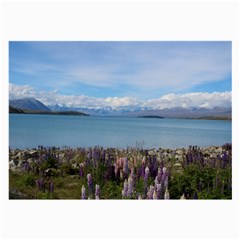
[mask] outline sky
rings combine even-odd
[[[201,106],[210,108],[215,106],[226,107],[231,106],[231,41],[219,41],[183,42],[179,41],[169,42],[158,41],[116,42],[103,41],[73,42],[43,42],[29,41],[22,42],[11,41],[9,45],[9,98],[34,97],[48,105],[59,103],[59,104],[77,107],[90,107],[94,108],[105,107],[153,107],[157,108],[172,107],[197,107]]]

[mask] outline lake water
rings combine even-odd
[[[165,148],[186,147],[190,145],[204,146],[215,145],[222,145],[226,143],[231,143],[231,121],[211,120],[170,119],[138,118],[114,117],[99,117],[91,116],[87,117],[79,116],[47,115],[39,115],[9,114],[9,145],[13,148],[32,148],[39,145],[64,147],[62,146],[77,147],[83,147],[96,146],[125,148],[130,147],[157,148],[161,147]]]

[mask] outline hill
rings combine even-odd
[[[20,109],[15,108],[11,106],[9,106],[9,113],[24,113],[24,111]]]
[[[24,98],[20,99],[17,99],[11,100],[10,99],[9,104],[11,107],[23,110],[36,110],[47,111],[51,111],[50,109],[41,102],[37,100],[34,98]]]

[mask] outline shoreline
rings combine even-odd
[[[55,145],[49,146],[40,145],[37,147],[27,147],[23,148],[13,147],[9,146],[9,150],[12,151],[38,151],[41,147],[45,149],[55,149],[59,151],[70,150],[89,149],[99,148],[105,150],[111,149],[113,150],[126,151],[130,150],[143,151],[152,151],[156,152],[161,151],[169,151],[173,152],[175,151],[182,150],[187,151],[189,147],[196,147],[199,149],[204,150],[211,149],[211,150],[219,148],[227,144],[228,145],[232,145],[232,143],[223,143],[225,144],[211,145],[205,146],[191,145],[179,147],[157,147],[159,148],[153,147],[139,147],[133,146],[135,147],[130,146],[126,147],[111,147],[113,146],[105,147],[100,145],[88,146],[81,146],[73,147],[65,145],[60,147]]]
[[[124,149],[95,147],[91,148],[68,148],[46,147],[40,146],[36,148],[20,150],[21,149],[9,149],[9,199],[160,199],[164,200],[173,199],[232,199],[232,144],[225,144],[220,146],[199,147],[195,146],[184,148],[167,149],[167,148],[150,149],[128,148]]]
[[[119,118],[134,118],[153,119],[170,119],[189,120],[211,120],[228,121],[232,121],[232,118],[230,117],[217,117],[213,116],[193,117],[171,117],[151,116],[114,116],[109,115],[109,116],[96,115],[92,115],[84,113],[80,113],[75,111],[58,111],[47,112],[41,111],[26,111],[20,110],[23,112],[9,112],[9,114],[26,115],[34,114],[37,115],[54,115],[73,116],[85,116],[90,117],[88,116],[97,117],[105,117],[110,118],[114,117]]]

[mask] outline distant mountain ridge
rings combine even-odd
[[[150,115],[159,116],[167,118],[193,118],[212,117],[220,117],[231,118],[232,113],[231,108],[224,108],[216,107],[212,109],[202,108],[183,108],[177,107],[179,108],[169,108],[153,110],[146,110],[138,112],[129,113],[128,116],[139,116]]]
[[[11,100],[10,99],[9,104],[11,107],[23,110],[36,110],[47,111],[51,111],[48,107],[41,102],[37,100],[34,98],[24,98],[20,99],[17,99]]]
[[[130,109],[112,109],[111,107],[99,108],[96,109],[92,108],[70,107],[63,105],[55,104],[56,105],[51,105],[47,106],[52,110],[55,111],[71,111],[69,110],[78,111],[82,111],[91,115],[102,116],[119,116],[134,117],[151,116],[169,118],[217,118],[224,118],[231,119],[232,113],[231,108],[225,108],[217,107],[210,109],[200,107],[188,108],[183,108],[179,107],[175,108],[153,109],[144,108],[144,109],[140,108]]]
[[[231,108],[225,108],[217,107],[210,109],[200,107],[188,108],[183,108],[179,107],[175,108],[154,109],[135,107],[137,108],[121,108],[117,109],[109,107],[99,108],[74,107],[70,107],[65,105],[56,104],[47,106],[37,100],[33,98],[25,98],[21,99],[9,100],[9,106],[15,109],[10,109],[10,113],[15,111],[17,113],[22,110],[26,113],[38,113],[47,114],[48,112],[54,114],[77,115],[81,115],[81,113],[84,115],[107,116],[112,116],[135,117],[142,117],[147,116],[169,118],[183,118],[206,119],[231,119],[232,113]]]

